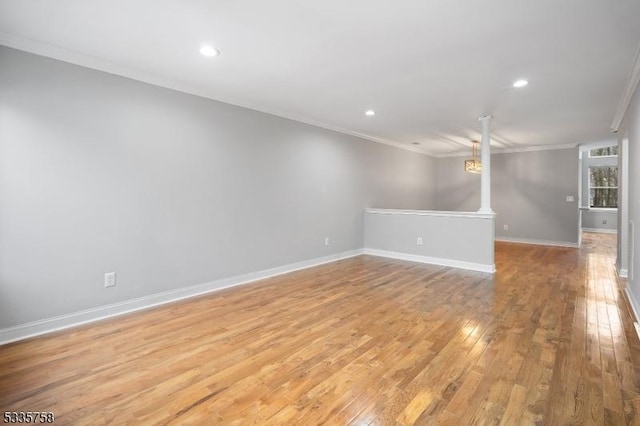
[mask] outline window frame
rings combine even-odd
[[[616,175],[619,172],[618,165],[590,165],[588,168],[587,180],[588,186],[588,191],[587,195],[589,199],[589,210],[599,211],[616,211],[618,208],[618,203],[616,199],[616,207],[591,206],[591,189],[613,189],[618,190],[620,186],[591,186],[591,170],[599,168],[616,168]],[[613,155],[609,156],[593,157],[594,158],[598,158],[617,157],[617,155]]]
[[[592,151],[600,149],[616,147],[617,149],[618,145],[617,144],[613,144],[613,145],[599,147],[597,148],[592,148],[588,150],[588,158],[593,158],[597,159],[602,158],[613,158],[618,157],[618,154],[612,155],[608,155],[592,156],[591,153]]]

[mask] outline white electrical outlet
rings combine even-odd
[[[574,202],[574,196],[566,196],[566,202]]]
[[[325,237],[325,238],[324,242],[325,246],[329,246],[330,245],[330,241],[329,237]]]
[[[115,287],[116,285],[116,272],[111,272],[109,273],[105,273],[104,276],[104,284],[105,288],[111,287]]]
[[[509,230],[509,226],[508,224],[504,224],[503,226],[503,230]]]
[[[607,220],[605,219],[603,219],[602,222],[602,224],[607,224]]]
[[[422,246],[423,244],[423,238],[421,237],[417,237],[417,244],[418,246]]]

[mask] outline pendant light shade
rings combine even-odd
[[[466,172],[475,173],[481,173],[482,169],[482,164],[478,156],[478,149],[479,141],[472,141],[472,158],[465,161],[464,166]]]

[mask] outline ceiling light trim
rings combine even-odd
[[[201,49],[200,47],[200,52],[203,56],[211,58],[216,57],[221,55],[221,50],[211,45],[202,45]]]
[[[611,132],[617,132],[625,116],[633,96],[640,82],[640,43],[636,49],[636,53],[624,88],[616,111],[612,121],[611,128]]]
[[[529,83],[530,82],[526,79],[518,79],[511,85],[515,88],[521,88],[526,87]]]
[[[0,31],[0,45],[84,67],[176,91],[227,104],[267,114],[359,138],[382,144],[434,158],[434,154],[427,151],[423,147],[419,148],[412,145],[385,139],[349,130],[275,110],[211,94],[201,88],[185,83],[159,76],[149,72],[141,71],[90,55],[49,44],[17,36]]]

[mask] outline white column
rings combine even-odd
[[[491,207],[491,189],[490,148],[490,124],[492,117],[490,116],[484,116],[479,118],[482,125],[481,159],[482,168],[481,177],[481,206],[478,212],[481,213],[494,213]]]

